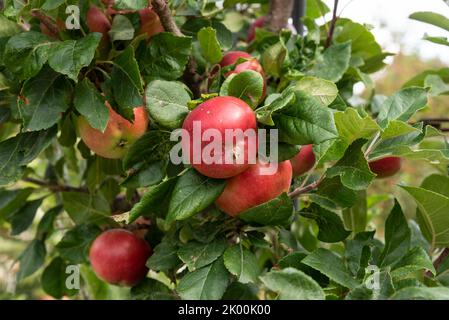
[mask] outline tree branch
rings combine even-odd
[[[53,182],[45,181],[33,178],[28,177],[21,179],[26,182],[27,182],[43,187],[47,188],[52,191],[55,192],[78,192],[87,193],[88,189],[84,187],[75,187],[67,185],[61,185]]]
[[[270,8],[269,13],[265,22],[265,25],[269,31],[277,33],[288,25],[288,19],[290,18],[293,8],[294,0],[270,0]]]
[[[339,0],[334,0],[333,16],[328,34],[325,45],[325,48],[328,48],[330,45],[331,44],[335,28],[336,23],[338,18],[337,16],[337,12],[338,4]]]
[[[294,190],[287,195],[290,197],[290,199],[294,199],[301,195],[309,192],[318,187],[325,177],[325,175],[322,175],[320,179],[308,185],[303,187],[299,187]]]

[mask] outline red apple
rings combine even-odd
[[[228,66],[235,64],[240,58],[248,60],[243,62],[242,62],[235,66],[235,68],[225,74],[225,78],[232,74],[237,74],[244,71],[248,70],[252,70],[260,73],[263,78],[264,82],[263,91],[262,96],[260,100],[261,102],[265,98],[266,94],[266,83],[265,74],[263,69],[261,65],[256,58],[247,53],[243,51],[229,51],[224,55],[220,64],[222,68]]]
[[[370,170],[377,175],[377,178],[384,178],[392,176],[396,174],[401,168],[401,158],[399,157],[389,156],[391,157],[386,157],[376,160],[370,161],[369,164]]]
[[[194,168],[204,175],[214,178],[228,178],[236,175],[247,169],[249,165],[250,150],[254,150],[254,157],[256,156],[257,148],[257,125],[255,113],[244,101],[234,97],[220,96],[208,100],[202,103],[193,110],[186,118],[183,124],[183,128],[189,133],[189,141],[182,139],[183,152],[189,152],[188,158]],[[210,142],[215,141],[215,137],[212,137],[206,141],[198,141],[203,135],[205,131],[212,132],[208,129],[215,129],[220,136],[222,145],[221,150],[212,150],[213,157],[220,160],[208,164],[208,160],[203,157],[203,150]],[[244,132],[249,129],[249,132],[253,131],[254,135],[252,136],[245,135],[244,139],[238,139],[234,136],[232,142],[233,151],[231,163],[225,163],[225,145],[226,131],[234,133],[228,129],[235,130],[241,129]],[[194,137],[194,126],[202,125],[199,131],[200,137]],[[194,149],[194,140],[201,148]],[[235,159],[241,159],[240,163]]]
[[[122,229],[113,229],[104,232],[95,239],[90,249],[89,256],[92,267],[97,276],[108,283],[125,286],[133,286],[139,283],[146,275],[148,271],[146,264],[147,259],[151,256],[152,252],[150,245],[144,240],[139,238],[129,231]]]
[[[103,39],[107,39],[108,37],[108,32],[111,28],[111,24],[104,12],[97,7],[93,5],[91,5],[87,13],[86,19],[86,23],[91,33],[92,32],[98,32],[103,34]]]
[[[248,30],[247,41],[248,43],[252,42],[255,38],[256,29],[259,28],[263,28],[266,18],[267,17],[263,16],[255,20],[251,25]]]
[[[78,119],[78,130],[81,138],[88,147],[97,154],[105,158],[116,159],[122,158],[128,150],[129,146],[145,133],[149,122],[148,116],[145,107],[140,107],[134,108],[134,122],[132,123],[115,112],[107,102],[106,102],[110,115],[107,126],[104,132],[102,132],[90,126],[87,120],[81,116]]]
[[[140,33],[147,33],[150,39],[153,35],[154,35],[165,31],[161,23],[159,16],[150,8],[146,8],[144,9],[139,11],[141,26]]]
[[[277,197],[284,192],[288,191],[291,183],[292,175],[292,167],[289,161],[285,161],[278,164],[277,172],[269,176],[264,174],[263,170],[268,168],[271,164],[259,162],[255,165],[251,165],[247,170],[240,174],[229,179],[223,192],[216,201],[220,209],[231,216],[235,216],[248,209],[264,203]]]
[[[313,146],[311,145],[305,145],[303,146],[302,146],[298,154],[293,158],[290,161],[292,165],[293,172],[293,176],[296,177],[302,175],[313,168],[316,160],[313,151]]]

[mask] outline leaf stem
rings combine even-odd
[[[325,174],[323,174],[320,178],[320,179],[308,185],[303,187],[299,187],[294,190],[287,195],[290,197],[290,199],[294,199],[301,195],[302,194],[307,193],[318,187],[325,177]]]
[[[364,153],[365,158],[369,158],[368,157],[378,144],[380,141],[380,135],[381,135],[380,131],[377,133]]]

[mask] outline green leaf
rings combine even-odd
[[[229,274],[223,264],[223,259],[218,259],[213,263],[186,275],[181,279],[176,289],[181,298],[185,300],[217,300],[221,299],[228,285],[229,279]]]
[[[365,275],[365,270],[371,257],[371,249],[374,245],[374,238],[375,231],[368,231],[357,233],[352,239],[348,239],[345,243],[345,252],[344,257],[347,265],[352,275],[361,278]]]
[[[438,13],[432,12],[415,12],[410,15],[409,18],[415,20],[430,24],[443,29],[447,31],[449,31],[449,19],[442,15]]]
[[[142,97],[143,89],[143,85],[138,64],[134,56],[134,51],[132,46],[128,46],[119,56],[115,58],[111,76],[112,89],[115,100],[119,106],[119,110],[116,110],[125,118],[133,120],[133,108],[143,105]]]
[[[120,10],[140,10],[145,8],[149,5],[147,0],[115,0],[114,3],[113,7]]]
[[[421,188],[406,186],[400,186],[412,196],[418,205],[417,214],[417,219],[423,234],[430,244],[432,248],[439,247],[445,247],[449,246],[449,217],[447,213],[449,209],[449,198],[441,194]]]
[[[219,258],[223,253],[226,247],[226,243],[223,238],[219,238],[209,243],[203,243],[192,241],[181,247],[178,251],[178,255],[181,260],[186,264],[190,272],[192,272],[205,266],[210,264]]]
[[[24,130],[35,131],[49,128],[58,122],[61,117],[61,114],[69,108],[69,102],[71,91],[71,87],[69,82],[64,77],[48,68],[44,68],[33,78],[27,80],[24,84],[22,90],[23,96],[28,99],[28,104],[19,99],[19,109],[20,115],[23,120]]]
[[[396,200],[394,206],[385,222],[385,246],[379,259],[381,266],[391,265],[402,257],[408,250],[410,246],[411,233],[407,223],[407,221],[398,202]]]
[[[146,278],[139,285],[132,287],[130,291],[131,299],[136,300],[174,300],[175,296],[167,286],[161,282],[157,280]]]
[[[56,248],[61,257],[70,262],[75,264],[88,262],[88,252],[90,245],[101,232],[100,228],[94,225],[81,224],[66,232],[61,240],[56,246]]]
[[[252,70],[248,70],[235,74],[231,74],[225,81],[222,86],[220,90],[220,96],[233,96],[241,99],[250,105],[254,110],[263,96],[264,80],[260,73]]]
[[[42,151],[48,147],[57,133],[57,129],[55,125],[52,129],[34,132],[20,133],[16,136],[0,142],[0,185],[7,185],[21,178],[25,170],[25,166],[36,158],[40,153]]]
[[[417,87],[408,87],[397,92],[386,100],[380,107],[378,118],[379,125],[383,128],[386,128],[389,120],[395,120],[406,121],[418,111],[424,108],[427,102],[427,92],[425,89]]]
[[[305,15],[310,18],[312,19],[316,19],[322,16],[323,16],[331,10],[329,8],[323,1],[319,0],[307,0],[306,3],[306,10]]]
[[[123,40],[132,40],[134,37],[134,33],[135,31],[133,26],[131,22],[126,16],[117,14],[119,15],[115,15],[112,24],[111,28],[108,32],[109,35],[112,41]]]
[[[67,264],[59,257],[55,257],[52,261],[44,270],[41,278],[42,288],[46,293],[57,299],[60,299],[64,296],[71,296],[79,292],[77,289],[68,289],[66,283],[68,275],[69,276],[66,272]]]
[[[381,130],[377,123],[369,116],[361,117],[355,109],[351,108],[347,108],[344,112],[339,111],[334,114],[335,123],[340,137],[346,142],[350,144],[359,139],[364,138],[368,138],[372,137],[375,133]]]
[[[325,300],[325,295],[321,287],[312,278],[301,271],[291,268],[287,268],[280,271],[273,270],[261,277],[261,279],[265,286],[279,294],[279,299],[284,300]]]
[[[167,205],[166,201],[170,196],[177,180],[172,178],[164,181],[157,185],[148,189],[143,195],[140,201],[136,204],[134,206],[129,213],[129,218],[128,223],[132,222],[142,215],[147,215],[151,213],[157,213],[161,215],[165,212]]]
[[[285,225],[289,222],[291,217],[293,213],[293,207],[292,202],[286,193],[282,193],[280,196],[267,202],[254,207],[247,210],[239,214],[238,218],[247,222],[262,225]]]
[[[351,233],[351,231],[346,230],[339,216],[335,213],[325,209],[317,205],[313,204],[303,212],[301,212],[301,215],[307,218],[315,220],[319,228],[319,231],[317,236],[318,240],[328,243],[333,243],[341,241],[347,238]]]
[[[109,118],[109,111],[105,104],[105,99],[90,81],[90,80],[86,78],[77,84],[75,91],[74,105],[77,110],[81,115],[85,117],[89,124],[94,128],[103,132],[105,131]]]
[[[275,124],[272,118],[272,114],[277,111],[282,109],[294,103],[296,98],[294,93],[289,91],[285,90],[282,94],[275,97],[272,95],[268,96],[265,102],[264,106],[256,109],[256,115],[258,122],[270,126],[274,126]],[[273,97],[273,100],[269,99]]]
[[[393,295],[392,295],[390,299],[395,300],[449,300],[449,288],[441,287],[407,287],[398,291]]]
[[[203,28],[210,27],[216,30],[216,36],[219,43],[221,47],[225,50],[229,50],[233,45],[233,35],[231,31],[221,22],[219,20],[213,19],[201,18],[197,17],[194,19],[189,19],[182,25],[181,30],[184,34],[188,36],[197,37],[198,32]]]
[[[183,73],[188,60],[191,54],[192,48],[192,39],[189,37],[178,37],[169,32],[163,32],[153,36],[150,43],[147,47],[142,62],[143,67],[147,75],[152,78],[162,78],[168,80],[174,80],[180,77]]]
[[[62,198],[65,211],[66,210],[70,217],[76,224],[93,223],[99,224],[105,221],[109,216],[110,210],[109,203],[102,197],[98,195],[93,195],[85,193],[75,192],[62,192]]]
[[[146,106],[152,118],[158,123],[167,128],[173,129],[181,127],[183,121],[189,111],[187,105],[191,98],[185,87],[182,83],[162,80],[154,80],[147,85],[145,92],[146,102]]]
[[[43,4],[41,8],[44,10],[48,11],[56,9],[61,6],[61,5],[65,3],[65,0],[46,0],[44,4]]]
[[[179,178],[174,188],[173,194],[170,200],[169,208],[166,220],[169,223],[175,220],[183,220],[203,210],[213,203],[218,196],[222,193],[226,185],[226,181],[206,177],[201,175],[191,168]]]
[[[160,183],[166,175],[167,161],[165,160],[161,160],[145,165],[136,172],[131,173],[126,179],[124,179],[121,185],[127,188],[133,188],[146,187]]]
[[[350,289],[353,289],[359,285],[359,282],[352,277],[343,262],[342,258],[338,256],[330,250],[320,248],[315,251],[302,260],[302,264],[303,263],[319,271],[330,278],[330,279],[343,286]]]
[[[255,283],[261,271],[256,256],[252,252],[247,249],[243,247],[242,242],[231,247],[227,248],[223,256],[225,266],[231,274],[235,275],[238,281],[242,283],[247,283],[251,282]]]
[[[413,126],[406,123],[406,122],[395,120],[390,120],[387,126],[381,134],[381,138],[384,139],[389,139],[394,138],[400,136],[407,135],[414,132],[417,133],[421,133],[421,130]]]
[[[35,272],[43,265],[45,258],[46,254],[46,250],[44,241],[38,240],[33,240],[27,247],[23,253],[19,257],[20,268],[17,274],[17,282],[29,276]]]
[[[349,67],[349,63],[351,56],[351,42],[349,41],[339,44],[335,44],[329,47],[324,51],[323,55],[318,57],[317,61],[313,67],[309,72],[310,75],[325,79],[334,82],[336,82],[341,79],[343,75]]]
[[[200,45],[202,54],[207,61],[213,64],[220,62],[222,58],[221,48],[217,38],[217,32],[214,28],[210,27],[205,27],[198,31],[197,37]]]
[[[401,279],[406,277],[415,272],[422,270],[429,270],[434,275],[436,275],[436,271],[434,267],[431,259],[425,250],[421,247],[414,247],[395,264],[392,268],[392,277],[396,279]]]
[[[177,266],[180,262],[177,253],[178,247],[175,241],[170,237],[166,236],[154,249],[152,256],[147,260],[146,266],[152,270],[157,271],[167,271]]]
[[[243,284],[239,282],[232,282],[228,287],[222,298],[222,300],[258,300],[257,293],[257,287],[253,286],[254,285]]]
[[[426,40],[433,43],[441,45],[449,46],[449,42],[447,38],[448,37],[441,37],[429,36],[425,35],[423,38],[423,40]]]
[[[337,137],[337,131],[334,122],[333,114],[331,110],[319,102],[319,100],[301,91],[296,91],[295,94],[296,99],[294,103],[283,108],[273,113],[272,117],[279,130],[279,140],[288,143],[295,145],[313,144],[317,144],[327,140],[332,139]]]
[[[78,81],[78,75],[81,69],[89,65],[94,57],[96,49],[101,39],[101,33],[90,33],[86,36],[78,40],[68,40],[55,44],[51,49],[49,53],[48,64],[56,71],[67,76],[76,82]]]
[[[0,220],[2,220],[9,214],[16,211],[22,207],[24,203],[32,193],[36,189],[32,188],[26,188],[22,189],[15,189],[11,190],[5,189],[0,189]]]
[[[339,176],[336,176],[332,178],[325,178],[320,184],[317,190],[316,194],[311,194],[312,199],[316,202],[322,206],[331,210],[346,208],[352,207],[357,201],[357,192],[348,188],[343,185]]]
[[[0,38],[6,37],[10,37],[20,32],[20,28],[18,24],[12,21],[7,18],[2,14],[1,16],[0,14]]]
[[[356,233],[364,231],[366,227],[367,223],[367,205],[366,190],[360,190],[358,194],[356,203],[351,207],[344,210],[342,213],[344,224],[348,229]]]
[[[43,216],[38,225],[35,238],[41,240],[45,240],[46,238],[50,233],[53,229],[53,225],[55,220],[58,215],[62,212],[63,208],[60,204],[57,206],[52,208],[45,212],[44,216]]]
[[[449,198],[449,177],[442,175],[437,174],[433,174],[428,176],[423,180],[423,181],[420,187],[424,189],[438,193],[444,196]]]
[[[366,142],[366,140],[361,139],[355,141],[347,150],[342,158],[332,167],[327,170],[326,175],[331,178],[340,175],[342,184],[346,187],[355,190],[361,190],[366,189],[374,179],[375,175],[370,170],[366,159],[361,149]]]
[[[54,42],[50,42],[48,38],[39,32],[30,31],[28,32],[22,32],[11,37],[6,44],[4,54],[4,62],[13,73],[15,73],[20,80],[28,79],[36,75],[41,69],[46,62],[51,48],[54,44]]]
[[[417,144],[422,141],[425,136],[422,130],[422,123],[418,123],[413,125],[414,128],[418,130],[409,132],[410,133],[386,139],[382,139],[380,142],[371,154],[371,158],[376,158],[382,155],[387,154],[391,154],[395,153],[399,149],[404,149],[410,151],[409,147]],[[397,120],[394,120],[389,123],[393,123]]]
[[[440,76],[436,75],[429,75],[424,79],[424,84],[426,87],[430,87],[429,94],[432,96],[437,96],[445,94],[449,94],[449,85],[444,82]],[[449,41],[448,44],[449,46]]]
[[[281,74],[282,66],[287,55],[287,48],[283,42],[279,41],[266,49],[262,54],[261,59],[261,63],[264,71],[269,75],[279,78]]]
[[[12,214],[8,219],[11,224],[12,229],[11,231],[11,235],[17,235],[29,228],[33,221],[35,216],[38,209],[42,205],[43,198],[31,201],[27,201],[20,209]]]
[[[314,77],[307,76],[298,81],[295,85],[295,88],[308,93],[310,95],[315,97],[320,100],[321,103],[326,106],[330,105],[336,98],[338,94],[338,89],[336,85],[332,82],[327,80]]]

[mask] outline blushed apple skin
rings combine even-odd
[[[150,8],[146,8],[139,11],[141,26],[140,33],[146,33],[148,36],[150,38],[156,34],[160,33],[165,31],[160,20],[159,16]]]
[[[267,17],[263,16],[258,18],[251,24],[251,25],[248,30],[247,41],[248,43],[252,42],[255,38],[256,28],[261,28],[264,26],[266,18]]]
[[[90,249],[89,256],[92,267],[97,276],[103,280],[111,284],[125,286],[134,286],[144,279],[148,271],[146,264],[147,259],[151,256],[152,250],[149,244],[144,240],[139,238],[129,231],[122,229],[112,229],[102,233],[94,241]]]
[[[235,64],[239,58],[245,59],[249,59],[243,62],[236,65],[234,69],[226,73],[225,76],[226,78],[232,74],[237,74],[244,71],[248,70],[252,70],[260,73],[263,79],[263,91],[262,96],[260,100],[261,102],[265,98],[266,94],[266,78],[265,73],[261,65],[256,58],[252,56],[246,52],[242,51],[228,51],[223,57],[220,63],[221,68],[231,65]]]
[[[386,157],[376,160],[370,161],[369,164],[370,170],[377,175],[376,178],[385,178],[390,177],[394,175],[401,170],[401,163],[402,161],[400,157],[396,157],[390,156],[391,157]]]
[[[149,122],[148,116],[145,107],[140,107],[134,108],[134,123],[132,123],[115,112],[108,103],[106,103],[110,114],[108,123],[104,133],[90,126],[87,120],[81,116],[78,119],[78,131],[81,138],[86,145],[94,152],[101,157],[113,159],[119,159],[124,156],[131,145],[141,136],[145,133]]]
[[[257,123],[255,113],[243,100],[234,97],[220,96],[208,100],[196,107],[186,118],[183,123],[183,128],[190,134],[190,147],[189,158],[190,162],[195,169],[204,175],[213,178],[228,178],[236,175],[246,170],[249,166],[248,160],[249,146],[253,146],[257,152]],[[244,132],[248,129],[254,130],[254,137],[245,137],[243,148],[244,161],[240,164],[236,163],[228,164],[225,163],[225,156],[223,151],[221,158],[223,163],[215,163],[209,164],[204,162],[202,158],[199,164],[194,164],[193,135],[193,131],[194,121],[200,121],[201,125],[201,134],[208,129],[217,129],[221,135],[224,150],[225,142],[225,129],[240,129]],[[201,141],[201,151],[211,141]],[[188,150],[188,144],[183,140],[182,145],[184,150]]]
[[[287,160],[278,164],[278,168],[276,173],[272,175],[262,175],[261,173],[263,168],[270,165],[259,162],[255,165],[251,165],[247,170],[240,174],[229,179],[223,192],[216,201],[216,203],[220,209],[229,215],[234,217],[246,210],[264,203],[277,197],[284,192],[288,191],[290,187],[292,176],[292,167],[290,161]]]
[[[316,159],[314,154],[313,151],[313,146],[311,145],[303,145],[297,155],[293,158],[290,161],[292,165],[293,173],[293,177],[297,177],[302,175],[310,170],[314,167]]]
[[[103,39],[107,39],[108,37],[108,32],[111,28],[111,24],[110,22],[102,10],[101,11],[98,7],[91,5],[87,13],[86,19],[86,23],[91,33],[92,32],[98,32],[103,34]]]

